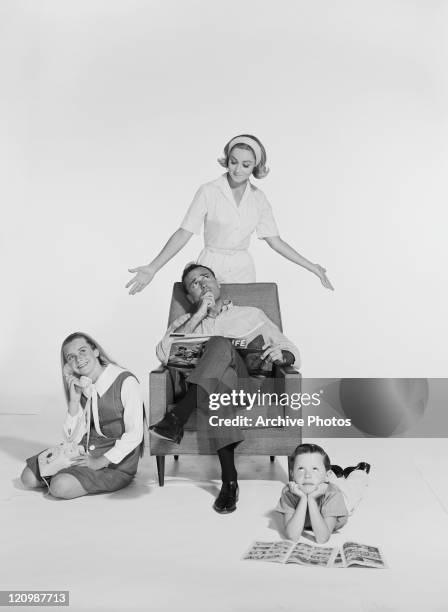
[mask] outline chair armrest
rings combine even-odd
[[[289,395],[301,393],[301,381],[302,377],[300,372],[292,366],[274,366],[275,386],[275,390],[278,395],[285,394]],[[285,416],[289,415],[290,416],[297,417],[297,410],[290,407],[289,403],[285,408]]]
[[[285,365],[279,366],[275,365],[274,367],[278,370],[280,371],[280,375],[283,376],[290,374],[295,375],[299,374],[300,376],[300,372],[292,365]]]
[[[153,424],[161,419],[165,416],[168,404],[172,404],[174,401],[174,393],[171,376],[167,368],[161,366],[158,368],[150,372],[150,392],[149,415],[149,420],[150,424]]]
[[[301,385],[301,373],[297,369],[292,366],[284,366],[274,365],[274,378],[275,376],[277,390],[281,390],[285,391],[287,386],[291,388],[295,393],[296,391],[295,385],[298,385],[298,391],[300,391]]]

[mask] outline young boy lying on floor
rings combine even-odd
[[[368,483],[369,464],[364,462],[360,463],[355,467],[348,467],[343,470],[338,466],[332,466],[326,452],[320,446],[313,444],[302,444],[297,447],[293,453],[294,463],[292,475],[293,480],[283,489],[276,510],[284,514],[284,525],[287,537],[292,540],[298,540],[305,529],[313,531],[317,543],[323,543],[327,542],[331,534],[346,524],[348,517],[359,502]]]

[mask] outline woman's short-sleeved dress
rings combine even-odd
[[[199,256],[197,262],[211,268],[220,282],[231,283],[256,282],[254,261],[248,251],[251,235],[255,230],[259,239],[279,235],[270,204],[263,192],[249,182],[238,206],[235,201],[225,173],[217,179],[201,186],[197,192],[189,208],[181,225],[182,228],[198,235],[204,223],[204,247]]]

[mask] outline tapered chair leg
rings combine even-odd
[[[156,456],[157,469],[158,473],[159,486],[164,486],[165,461],[165,456]]]
[[[270,456],[270,461],[271,463],[275,461],[275,456]]]

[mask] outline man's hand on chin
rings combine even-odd
[[[215,299],[211,291],[208,291],[202,295],[198,304],[197,314],[201,314],[205,317],[210,309],[214,308],[215,304]]]

